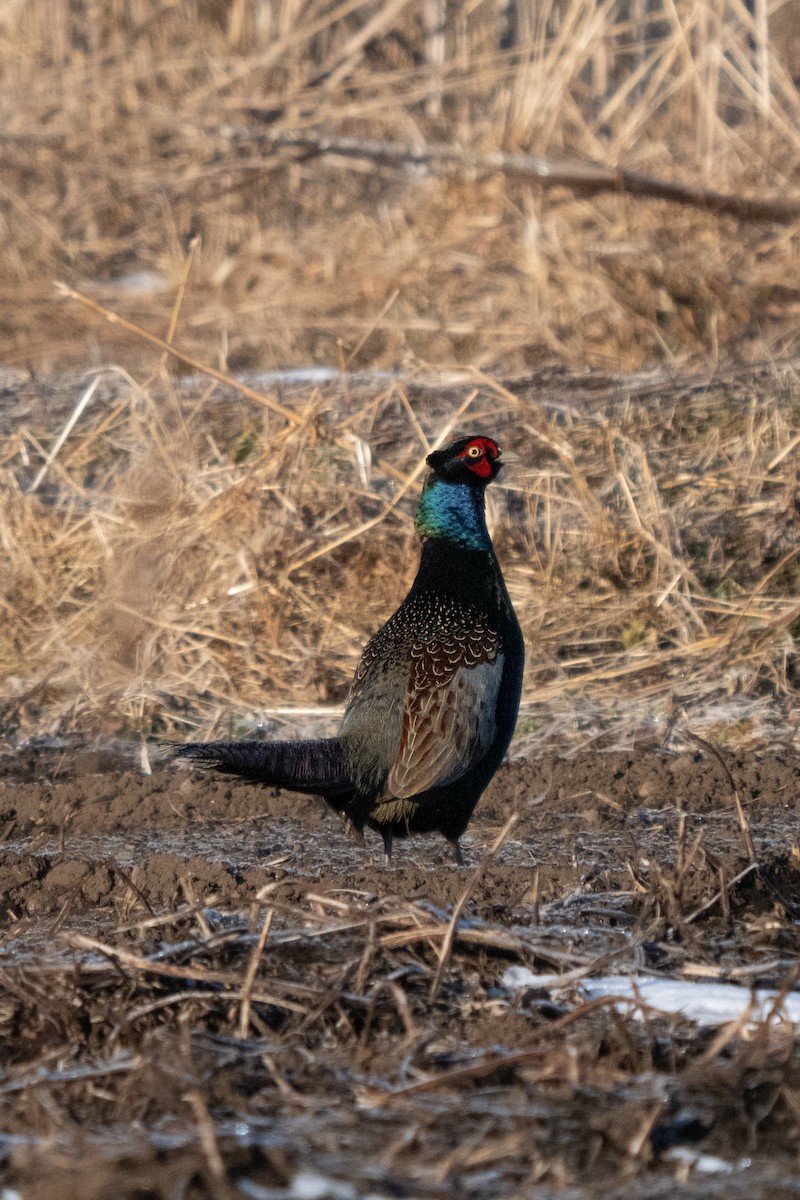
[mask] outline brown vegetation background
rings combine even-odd
[[[378,163],[372,155],[340,157],[274,144],[287,133],[538,155],[569,164],[597,163],[753,198],[796,196],[800,147],[794,5],[667,2],[651,6],[569,0],[545,5],[429,2],[106,3],[37,0],[0,9],[0,331],[5,377],[0,450],[0,670],[5,736],[65,730],[224,730],[243,711],[340,704],[360,645],[395,605],[413,575],[415,474],[431,441],[450,429],[480,425],[522,456],[494,503],[498,543],[531,648],[526,698],[527,732],[552,738],[562,700],[567,723],[594,737],[622,704],[637,703],[630,728],[718,693],[786,697],[793,685],[796,492],[797,223],[743,222],[696,208],[616,194],[583,197],[496,171]],[[54,289],[56,281],[253,389],[238,393]],[[298,384],[257,374],[317,364],[340,372],[334,382]]]
[[[537,155],[574,173],[593,164],[759,201],[800,199],[797,0],[181,0],[0,0],[0,1192],[45,1200],[260,1196],[601,1196],[606,1200],[797,1198],[800,1066],[784,1003],[796,986],[800,903],[795,730],[800,534],[797,221],[749,221],[614,190],[592,196],[475,162],[479,154]],[[404,845],[390,871],[344,839],[318,806],[210,777],[132,770],[118,741],[333,728],[361,646],[403,596],[417,565],[412,515],[427,449],[459,428],[487,431],[520,458],[489,491],[493,534],[529,648],[516,760],[501,769],[469,829],[467,871],[444,866],[435,838]],[[584,998],[583,980],[613,971],[775,989],[764,1010],[711,1030],[636,999]],[[415,160],[315,151],[315,137],[406,147]],[[517,991],[505,975],[512,963],[541,978]]]
[[[393,367],[408,361],[473,364],[507,373],[555,360],[619,370],[725,352],[760,358],[792,346],[798,298],[795,230],[741,224],[664,204],[607,196],[584,200],[496,177],[440,178],[428,170],[396,169],[263,148],[262,134],[305,130],[422,146],[433,142],[592,161],[743,194],[782,196],[796,184],[800,115],[796,85],[798,7],[792,0],[777,6],[766,26],[740,0],[631,6],[573,0],[530,5],[484,0],[462,5],[415,0],[360,3],[280,2],[97,3],[37,0],[4,6],[0,18],[2,185],[0,266],[6,363],[107,362],[114,341],[52,295],[53,278],[102,289],[121,311],[164,334],[191,237],[201,237],[178,327],[182,346],[235,369],[339,362],[339,340],[352,358],[354,364]]]

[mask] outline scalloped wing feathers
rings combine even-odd
[[[383,797],[408,798],[459,779],[491,748],[497,733],[495,714],[505,659],[496,630],[474,612],[438,611],[425,629],[425,613],[415,609],[413,622],[419,636],[410,636],[411,614],[400,609],[365,649],[355,675],[339,736],[348,743],[350,761],[358,761],[359,790],[375,789]]]
[[[412,679],[407,698],[398,753],[387,780],[385,793],[398,798],[408,798],[432,788],[444,786],[457,780],[488,752],[496,736],[495,708],[503,670],[504,656],[496,651],[492,659],[458,666],[432,685],[421,688],[414,677],[423,673],[429,662],[412,664]],[[450,645],[426,648],[436,658],[446,658]]]

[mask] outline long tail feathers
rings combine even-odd
[[[319,740],[252,742],[206,742],[177,744],[172,747],[174,757],[189,760],[198,766],[216,770],[265,784],[316,795],[332,796],[352,790],[353,785],[347,773],[342,745],[338,738]]]

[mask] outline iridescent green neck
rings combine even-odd
[[[484,490],[462,482],[454,483],[431,476],[426,481],[415,518],[415,525],[420,536],[446,539],[472,549],[490,550],[491,543],[485,521]]]

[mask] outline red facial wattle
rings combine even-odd
[[[478,438],[470,442],[458,456],[472,472],[482,478],[488,478],[492,473],[492,465],[499,455],[499,447],[489,438]]]

